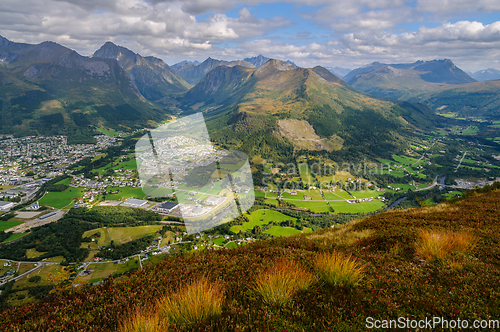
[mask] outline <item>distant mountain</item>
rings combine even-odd
[[[356,69],[352,71],[344,77],[345,81],[355,88],[378,97],[406,100],[412,96],[439,88],[446,85],[455,85],[475,82],[475,80],[453,64],[452,60],[446,59],[445,60],[419,61],[409,64],[386,64],[375,62],[369,65]]]
[[[153,57],[143,57],[122,46],[118,46],[111,42],[106,42],[102,47],[93,54],[93,58],[100,58],[113,59],[117,60],[121,67],[127,72],[141,94],[149,100],[156,102],[168,101],[170,95],[188,90],[190,86],[187,82],[175,74],[163,60]]]
[[[500,71],[492,68],[489,68],[485,70],[476,71],[476,72],[471,74],[471,75],[475,80],[480,81],[495,80],[499,80],[500,78]]]
[[[337,67],[324,67],[334,74],[339,77],[342,78],[351,72],[352,70],[347,68]]]
[[[182,61],[177,63],[169,67],[175,72],[183,66],[187,64],[199,65],[200,63],[201,62],[194,60],[196,61],[190,61],[184,60]]]
[[[452,86],[448,86],[413,97],[409,100],[416,102],[424,103],[434,110],[443,113],[454,113],[458,117],[479,117],[494,120],[500,120],[500,80],[491,80]]]
[[[168,118],[164,112],[143,97],[128,75],[114,59],[84,57],[74,51],[53,42],[44,42],[37,45],[14,43],[0,36],[0,133],[21,135],[46,135],[63,134],[68,136],[69,142],[83,142],[91,140],[96,128],[127,130],[149,126]]]
[[[404,140],[394,139],[407,134],[415,128],[431,127],[436,116],[426,106],[411,107],[370,97],[354,89],[325,68],[319,66],[312,69],[302,68],[282,61],[272,59],[257,68],[219,66],[212,70],[184,95],[182,104],[186,105],[184,112],[204,111],[206,115],[207,124],[213,140],[218,144],[231,148],[241,149],[251,156],[258,155],[283,158],[292,157],[294,152],[302,149],[309,150],[322,150],[365,155],[382,155],[394,152],[404,145]]]
[[[182,66],[175,71],[176,74],[181,77],[189,83],[194,85],[200,81],[205,75],[213,69],[219,66],[226,66],[230,67],[238,65],[250,68],[254,68],[256,66],[244,60],[231,61],[217,60],[209,57],[203,62],[201,64],[187,63]]]
[[[271,59],[260,54],[258,56],[250,58],[246,58],[243,60],[252,64],[256,67],[258,67],[264,64]]]

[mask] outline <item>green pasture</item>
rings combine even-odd
[[[141,187],[109,187],[105,190],[110,191],[115,191],[119,190],[117,194],[112,194],[106,195],[106,200],[118,200],[132,198],[136,198],[141,199],[145,197],[145,194]]]
[[[97,239],[97,245],[105,245],[109,244],[112,240],[116,243],[124,243],[141,238],[145,236],[150,235],[155,233],[163,227],[160,225],[144,225],[146,226],[126,227],[115,227],[101,228],[88,231],[83,234],[81,238],[86,237],[99,232],[101,233],[101,237]],[[86,247],[90,243],[82,243]]]
[[[347,201],[339,202],[338,201],[334,202],[330,202],[330,206],[334,209],[335,213],[367,213],[371,212],[376,211],[386,206],[384,203],[377,199],[374,200],[366,202],[356,203],[348,203]]]
[[[232,226],[230,230],[235,233],[242,231],[252,230],[256,226],[260,226],[267,225],[270,221],[279,222],[286,220],[291,220],[296,221],[296,218],[283,214],[277,211],[266,209],[261,209],[253,212],[247,215],[249,222],[246,222],[241,225]]]
[[[255,198],[264,198],[265,196],[265,192],[259,190],[255,190],[254,193],[255,194]]]
[[[114,242],[123,243],[129,242],[143,237],[149,235],[154,234],[164,226],[161,225],[145,225],[147,226],[124,227],[107,227],[111,238]]]
[[[229,249],[233,248],[237,248],[239,246],[235,243],[237,242],[232,241],[232,242],[227,243],[225,247]]]
[[[326,202],[320,202],[300,201],[291,201],[289,202],[300,208],[305,208],[310,210],[316,213],[320,213],[329,212],[330,210]]]
[[[111,240],[108,232],[106,227],[101,227],[103,228],[99,228],[87,231],[83,233],[82,238],[83,238],[90,236],[98,232],[102,233],[100,237],[96,239],[97,243],[97,245],[106,245],[110,244]],[[86,245],[89,243],[83,243]]]
[[[16,221],[0,221],[0,231],[4,231],[11,228],[16,226],[20,224],[22,224],[22,222]]]
[[[227,240],[223,237],[219,237],[219,238],[212,239],[212,242],[217,245],[222,246],[223,246],[226,241]]]
[[[479,128],[476,126],[470,126],[470,127],[462,131],[462,134],[468,135],[473,134],[475,134],[479,132]]]
[[[366,198],[377,197],[381,195],[381,192],[374,190],[368,190],[364,191],[355,191],[351,192],[352,195],[357,198]]]
[[[2,242],[6,243],[12,241],[13,241],[22,237],[28,234],[26,233],[12,233],[12,234],[9,238]]]
[[[84,189],[70,187],[62,192],[50,192],[46,194],[40,200],[38,204],[52,207],[57,209],[61,209],[68,205],[75,199],[80,197],[85,191]]]

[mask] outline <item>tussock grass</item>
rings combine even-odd
[[[266,303],[281,306],[289,302],[297,291],[306,289],[311,285],[314,280],[314,276],[310,273],[306,271],[297,264],[290,261],[280,261],[273,266],[269,271],[260,274],[256,278],[254,290],[261,296]]]
[[[224,299],[224,292],[223,288],[220,284],[210,282],[204,277],[189,284],[178,292],[162,298],[158,301],[158,311],[160,318],[167,323],[182,326],[189,325],[206,319],[221,313]]]
[[[129,315],[125,315],[124,320],[120,322],[118,330],[120,332],[150,332],[167,331],[166,327],[161,324],[160,318],[157,311],[149,308],[144,310],[137,310],[133,313]]]
[[[419,256],[431,261],[437,261],[455,268],[459,268],[463,265],[455,260],[453,254],[463,255],[474,249],[477,244],[477,237],[469,233],[463,232],[449,232],[445,231],[441,232],[433,231],[421,231],[416,246],[416,251]]]
[[[320,278],[326,283],[338,286],[347,287],[354,287],[360,284],[364,277],[364,269],[357,261],[357,260],[350,255],[345,256],[335,251],[332,253],[323,253],[318,256],[316,260],[316,265]]]
[[[321,243],[325,246],[331,246],[333,242],[338,246],[343,246],[347,247],[352,245],[361,240],[369,237],[375,232],[370,229],[365,229],[358,231],[353,230],[354,225],[356,225],[364,219],[359,220],[354,220],[348,223],[348,224],[336,226],[334,229],[329,228],[318,232],[315,232],[307,236],[308,239]]]
[[[441,203],[436,205],[410,209],[406,211],[405,212],[410,215],[415,215],[430,214],[442,212],[443,213],[447,213],[454,212],[459,210],[459,207],[456,206],[448,203]],[[401,211],[395,210],[392,211],[396,212],[400,212]]]

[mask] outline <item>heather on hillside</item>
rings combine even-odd
[[[174,256],[116,279],[109,279],[99,286],[80,288],[71,287],[55,295],[45,305],[33,304],[4,310],[0,317],[0,331],[116,331],[120,323],[165,296],[181,294],[186,282],[203,279],[218,283],[224,290],[224,298],[219,313],[188,325],[170,325],[169,331],[310,331],[366,331],[366,318],[387,319],[402,317],[420,319],[435,316],[451,319],[467,319],[471,324],[474,319],[498,319],[500,315],[500,224],[500,190],[484,194],[472,194],[464,200],[430,207],[383,213],[344,225],[315,232],[257,242],[239,249],[210,251]],[[280,306],[269,302],[253,290],[257,278],[283,260],[292,261],[306,273],[316,276],[316,280],[308,286],[294,291],[289,302]],[[461,264],[443,264],[438,260],[427,257],[419,250],[420,237],[425,231],[439,233],[470,234],[474,244],[461,254],[453,256],[454,261]],[[338,253],[356,260],[363,268],[363,282],[353,287],[345,287],[321,281],[316,263],[318,258],[329,253]]]

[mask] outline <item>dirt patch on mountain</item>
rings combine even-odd
[[[321,138],[316,134],[314,129],[310,123],[305,120],[287,119],[278,120],[278,129],[280,134],[284,137],[288,138],[296,148],[320,151],[320,150],[333,151],[341,149],[344,141],[341,137],[334,135],[329,138]]]

